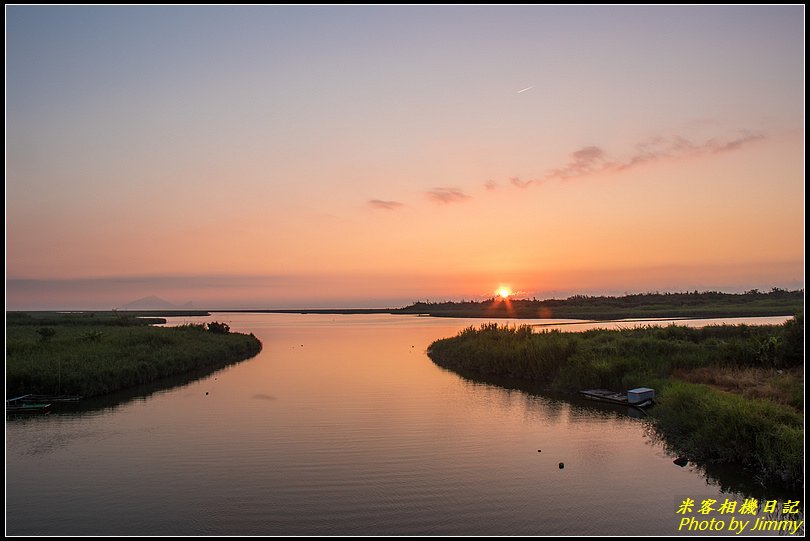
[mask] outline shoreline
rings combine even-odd
[[[368,315],[381,314],[484,319],[574,319],[594,322],[639,319],[699,319],[743,317],[790,317],[804,310],[804,289],[788,291],[774,287],[770,292],[761,292],[755,289],[742,293],[725,293],[714,291],[697,292],[628,294],[620,297],[576,295],[563,299],[520,299],[509,297],[495,297],[480,301],[416,301],[410,305],[396,308],[305,308],[279,309],[245,308],[193,310],[187,308],[122,311],[73,311],[85,317],[109,318],[202,316],[207,317],[214,313],[258,313],[344,315]],[[17,311],[18,314],[30,314],[40,318],[55,314],[59,317],[66,314],[53,311]]]
[[[799,316],[781,325],[757,326],[722,326],[695,328],[677,326],[571,332],[551,331],[536,334],[528,325],[517,328],[488,324],[463,330],[455,336],[434,341],[427,349],[428,357],[437,365],[467,378],[509,378],[574,400],[579,390],[600,388],[617,391],[648,386],[656,390],[656,404],[646,412],[668,449],[704,467],[735,466],[750,473],[763,487],[793,491],[804,482],[803,318]]]

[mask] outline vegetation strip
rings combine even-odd
[[[649,410],[651,421],[670,449],[700,463],[740,465],[753,474],[761,485],[784,488],[798,488],[803,482],[803,375],[804,350],[803,316],[799,315],[780,326],[710,326],[696,329],[672,325],[620,330],[592,330],[574,333],[564,333],[556,330],[535,332],[528,326],[501,326],[490,324],[465,329],[455,337],[435,341],[427,353],[436,364],[458,372],[507,377],[539,383],[549,390],[574,394],[581,389],[598,388],[624,390],[639,387],[655,387],[657,404]],[[758,392],[752,396],[743,389],[720,388],[716,383],[723,374],[756,373]]]
[[[167,328],[150,326],[149,321],[125,315],[43,314],[8,313],[6,329],[6,396],[15,396],[32,393],[43,394],[75,394],[87,397],[96,396],[204,368],[224,366],[256,355],[262,348],[256,336],[230,332],[227,324],[212,322],[207,325],[189,325]]]
[[[795,314],[804,308],[804,290],[790,291],[774,288],[769,293],[753,290],[739,294],[715,292],[653,293],[627,295],[620,297],[576,295],[563,299],[508,299],[494,298],[478,302],[417,302],[410,306],[392,311],[391,313],[427,314],[440,317],[476,317],[497,318],[578,319],[602,320],[637,318],[697,318],[774,316]]]
[[[603,321],[633,318],[652,319],[656,318],[675,319],[725,317],[750,317],[781,316],[793,314],[802,309],[804,302],[804,290],[790,291],[774,288],[769,292],[754,290],[738,294],[715,292],[653,293],[625,295],[621,297],[576,295],[563,299],[513,299],[493,298],[481,301],[441,302],[419,301],[402,308],[356,309],[271,309],[229,310],[233,312],[262,313],[328,314],[335,315],[380,314],[426,315],[437,317],[549,319],[582,319]]]

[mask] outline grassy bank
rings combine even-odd
[[[745,468],[766,486],[795,487],[803,483],[803,317],[799,316],[780,326],[712,326],[698,329],[674,326],[619,330],[594,330],[577,333],[553,331],[533,333],[530,327],[506,327],[490,324],[464,330],[455,337],[434,342],[427,353],[435,363],[454,370],[509,377],[540,383],[550,390],[571,393],[590,388],[625,389],[641,386],[656,388],[658,404],[650,410],[650,418],[670,449],[701,463],[736,464]]]
[[[91,397],[150,382],[174,375],[206,368],[224,366],[253,356],[261,350],[261,343],[253,335],[225,332],[229,329],[213,326],[210,330],[201,325],[164,328],[149,326],[146,321],[127,316],[99,317],[80,314],[22,314],[8,313],[6,329],[6,394],[10,396],[32,393],[52,394],[63,393]]]
[[[790,291],[774,288],[769,292],[751,291],[741,294],[714,292],[655,293],[635,294],[618,297],[577,295],[564,299],[515,299],[507,300],[495,298],[479,302],[417,302],[410,306],[391,311],[391,313],[424,314],[441,317],[532,318],[586,319],[601,320],[631,318],[677,318],[745,317],[789,315],[802,310],[804,301],[804,290]]]

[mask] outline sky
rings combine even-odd
[[[149,295],[202,308],[386,307],[422,300],[485,299],[504,286],[520,298],[695,290],[737,291],[804,286],[804,6],[283,6],[199,7],[6,6],[6,309],[112,309]]]

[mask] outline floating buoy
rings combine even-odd
[[[204,394],[208,395],[210,393],[207,392]]]
[[[564,468],[564,464],[565,463],[561,462],[559,464],[559,469],[563,469]]]
[[[541,452],[540,448],[539,450],[538,448],[537,452]]]

